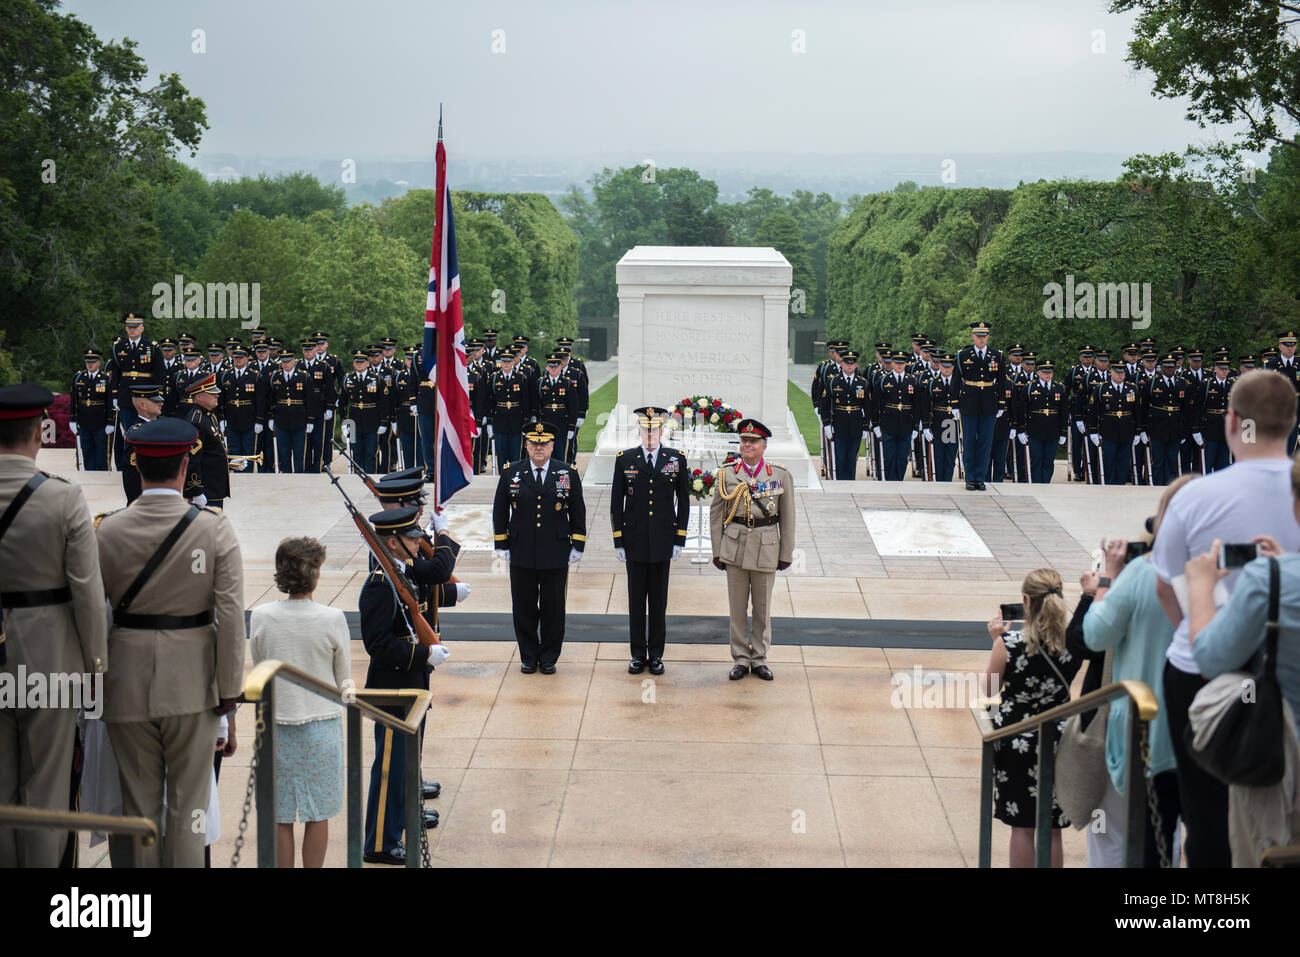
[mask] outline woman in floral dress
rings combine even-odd
[[[995,727],[1005,727],[1069,701],[1069,687],[1083,661],[1066,650],[1066,629],[1069,616],[1059,573],[1048,568],[1029,572],[1022,585],[1025,619],[1023,631],[1011,631],[999,615],[988,623],[993,646],[987,672],[991,680],[1000,682],[1001,702],[991,714]],[[1036,730],[994,743],[993,809],[995,817],[1012,828],[1009,853],[1011,867],[1033,867],[1035,858],[1034,838],[1037,807],[1038,735]],[[1053,794],[1051,860],[1055,868],[1064,864],[1060,829],[1067,825]],[[1056,741],[1065,722],[1059,721]]]

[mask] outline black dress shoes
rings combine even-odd
[[[370,863],[397,865],[405,865],[407,860],[405,845],[399,844],[390,851],[386,852],[379,852],[367,851],[363,853],[363,862]]]
[[[649,664],[649,672],[653,675],[660,675],[664,674],[665,669],[661,659],[652,659]]]
[[[974,490],[979,490],[978,483],[968,480],[965,483],[965,490],[971,491]]]
[[[422,784],[422,795],[425,800],[436,799],[440,794],[440,784],[436,782],[423,781]]]
[[[439,814],[437,810],[431,809],[424,809],[423,814],[423,821],[425,829],[437,828],[439,821]]]
[[[733,681],[743,678],[749,671],[749,666],[742,664],[735,664],[729,672],[729,679]]]
[[[526,674],[533,674],[538,670],[536,665],[532,665],[524,663],[521,663],[520,668],[521,673]]]
[[[976,483],[977,486],[977,490],[986,491],[986,487],[985,482],[981,481]]]
[[[627,669],[629,674],[639,674],[643,672],[645,668],[645,663],[642,659],[636,658],[632,658]]]
[[[551,675],[556,673],[556,665],[540,665],[540,670],[543,675]]]
[[[774,679],[773,673],[767,665],[761,665],[752,669],[754,675],[763,680],[770,681]]]

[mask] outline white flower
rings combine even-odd
[[[1020,753],[1027,753],[1029,746],[1029,742],[1022,737],[1017,737],[1012,740],[1012,746],[1014,750]]]
[[[692,486],[695,492],[699,492],[704,490],[704,484],[701,478],[697,478],[693,480]]]
[[[720,420],[719,416],[715,411],[709,418],[710,423],[716,425]]]
[[[1006,806],[1006,810],[1008,814],[1014,817],[1018,815],[1018,804],[1015,802],[1008,802]]]
[[[703,409],[707,408],[710,404],[709,400],[706,398],[699,399],[697,404],[699,409],[703,410]]]

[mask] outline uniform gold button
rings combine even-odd
[[[653,511],[651,509],[648,514],[652,516],[653,515]]]
[[[538,523],[537,522],[536,527],[540,528],[542,524]]]

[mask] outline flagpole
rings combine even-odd
[[[435,183],[437,192],[434,231],[435,292],[434,363],[432,367],[435,372],[434,399],[434,459],[432,471],[434,490],[434,510],[436,515],[442,512],[437,483],[438,466],[441,457],[439,425],[439,415],[440,397],[437,382],[438,353],[441,347],[437,317],[441,315],[441,292],[444,279],[442,272],[442,221],[444,217],[444,200],[442,194],[445,187],[445,172],[438,167],[437,147],[442,144],[442,105],[440,102],[437,140],[435,147]],[[431,601],[433,616],[432,626],[435,634],[440,636],[439,615],[439,601],[435,599]]]

